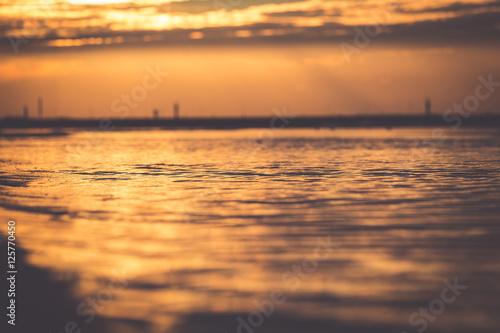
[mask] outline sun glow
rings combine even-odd
[[[93,5],[103,4],[103,5],[107,4],[124,3],[129,3],[133,1],[121,0],[67,0],[68,3],[75,4],[95,4]]]

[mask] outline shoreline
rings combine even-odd
[[[283,120],[277,117],[227,118],[183,118],[179,119],[165,118],[154,119],[144,118],[129,118],[125,119],[113,118],[91,119],[70,119],[66,118],[38,119],[4,118],[0,123],[0,129],[41,129],[86,128],[93,129],[98,128],[104,131],[113,130],[117,127],[124,128],[142,128],[181,129],[231,129],[254,128],[375,128],[412,127],[425,127],[454,126],[453,119],[447,121],[441,116],[407,116],[391,116],[339,116],[317,117],[287,117]],[[483,127],[500,128],[500,115],[477,115],[463,120],[461,126],[468,127]]]

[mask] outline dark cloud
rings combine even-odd
[[[500,1],[497,0],[492,2],[486,3],[470,3],[466,4],[457,2],[447,6],[428,8],[417,10],[406,10],[402,8],[400,12],[409,14],[428,13],[452,12],[468,11],[478,9],[486,9],[500,7]]]
[[[445,20],[425,21],[412,24],[399,24],[390,26],[391,32],[387,38],[400,42],[412,43],[414,41],[437,41],[446,43],[463,44],[485,41],[498,41],[500,37],[500,30],[498,27],[500,20],[500,12],[491,12],[472,15],[465,15]]]
[[[356,27],[348,26],[333,22],[326,23],[322,26],[310,27],[297,27],[290,23],[274,23],[268,22],[236,27],[224,27],[197,29],[179,29],[167,31],[137,31],[129,32],[100,30],[93,33],[79,34],[79,38],[92,37],[124,37],[124,45],[132,45],[193,44],[232,44],[236,43],[269,42],[297,43],[310,42],[338,43],[345,42],[353,44],[356,31],[363,30],[364,26]],[[437,20],[431,20],[413,23],[388,25],[378,36],[373,39],[375,43],[396,43],[404,46],[419,45],[458,46],[485,43],[497,46],[500,39],[500,12],[489,12],[477,14],[469,14],[453,18]],[[46,40],[35,40],[30,40],[30,49],[34,51],[43,49]],[[0,52],[13,52],[8,38],[2,38],[0,42]],[[198,40],[190,40],[190,34],[195,31],[203,32],[205,38]],[[251,32],[251,36],[247,38],[238,38],[236,32],[240,30],[247,30]],[[154,36],[155,42],[147,43],[142,42],[145,35]],[[268,32],[274,30],[280,33],[275,34],[262,32]],[[49,39],[57,39],[57,36],[51,35]]]
[[[324,16],[326,12],[322,9],[318,9],[320,10],[304,11],[290,11],[280,12],[266,13],[265,15],[269,17],[313,17]]]

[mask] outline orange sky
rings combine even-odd
[[[473,91],[479,75],[500,74],[498,41],[500,37],[500,1],[482,0],[399,1],[395,2],[376,0],[344,1],[228,0],[188,1],[138,0],[134,1],[58,0],[0,1],[0,116],[19,116],[25,103],[34,111],[38,96],[44,97],[47,116],[97,117],[116,116],[110,105],[124,94],[130,94],[148,72],[144,68],[159,66],[171,75],[128,112],[132,116],[150,116],[153,108],[159,108],[161,115],[170,115],[173,101],[181,103],[182,115],[207,115],[270,115],[274,107],[286,105],[298,114],[405,113],[420,113],[425,96],[432,97],[435,112],[442,112],[456,101],[460,101]],[[500,110],[500,99],[495,95],[480,106],[480,112]],[[359,31],[366,31],[367,24],[378,32],[366,44],[360,45]]]

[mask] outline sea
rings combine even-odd
[[[24,256],[28,268],[44,273],[44,281],[33,278],[19,288],[51,289],[52,297],[66,292],[74,302],[68,304],[67,322],[74,322],[84,332],[98,332],[97,322],[106,324],[106,332],[240,333],[391,332],[499,332],[500,283],[500,130],[496,128],[442,128],[264,129],[206,130],[118,129],[111,131],[3,131],[0,135],[0,231],[6,238],[8,221],[16,221],[16,250]],[[65,332],[64,317],[51,328],[52,332]],[[18,321],[30,321],[19,309]]]

